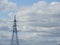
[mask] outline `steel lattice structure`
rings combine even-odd
[[[16,18],[16,14],[14,17],[13,29],[12,37],[11,41],[11,45],[19,45],[19,42],[17,32],[17,26],[16,21],[17,23]]]

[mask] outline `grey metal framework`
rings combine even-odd
[[[17,26],[16,21],[17,23],[16,19],[16,15],[15,14],[14,19],[13,23],[14,21],[13,26],[13,30],[11,42],[11,45],[19,45],[19,42],[17,32]]]

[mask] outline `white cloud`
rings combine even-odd
[[[33,7],[27,7],[29,8],[24,7],[26,8],[22,8],[17,12],[16,16],[17,14],[17,20],[21,22],[17,23],[21,25],[19,26],[22,27],[18,29],[21,30],[19,29],[24,30],[30,31],[28,30],[32,31],[35,30],[33,31],[37,30],[38,32],[38,28],[40,32],[41,30],[47,32],[48,32],[48,36],[49,34],[53,34],[50,36],[55,36],[53,35],[58,36],[52,33],[55,33],[53,31],[58,30],[55,28],[60,27],[59,23],[60,25],[59,21],[59,17],[58,19],[60,12],[60,8],[57,8],[60,7],[59,4],[60,6],[60,3],[58,2],[54,2],[48,3],[44,1],[42,1],[40,2],[35,3],[31,6]],[[43,31],[42,33],[44,33]],[[55,16],[56,16],[56,17],[55,18]],[[56,30],[54,30],[54,29],[55,29]]]
[[[59,26],[60,27],[60,23],[59,24],[60,20],[59,19],[60,19],[60,6],[59,5],[60,5],[60,2],[51,2],[51,3],[48,3],[44,1],[39,1],[39,2],[35,3],[30,7],[27,6],[27,7],[18,8],[18,11],[16,12],[17,20],[18,20],[17,25],[18,25],[18,30],[20,30],[20,31],[36,31],[37,32],[37,31],[40,31],[40,33],[35,33],[35,32],[34,33],[24,33],[22,32],[22,34],[21,33],[19,33],[19,39],[29,40],[30,39],[30,40],[35,40],[33,42],[36,42],[37,39],[37,42],[39,42],[39,40],[45,40],[46,41],[46,40],[58,40],[58,37],[60,37],[59,34],[60,34],[60,31],[59,30],[60,30]],[[3,7],[4,8],[4,10],[9,10],[15,8],[15,3],[11,3],[12,2],[8,3],[8,1],[5,2],[4,0],[4,3],[3,2],[0,4],[0,6],[3,5],[1,8]],[[11,17],[11,19],[8,20],[9,21],[9,20],[12,20],[12,17],[14,17],[12,15],[14,15],[14,13],[10,13],[8,15]],[[7,24],[6,24],[6,28],[8,24],[9,24],[9,26],[8,25],[9,29],[12,28],[10,27],[11,26],[11,22],[8,23],[6,22]],[[10,34],[8,33],[7,36],[9,38],[9,36],[11,33]],[[3,27],[4,25],[2,25]],[[5,8],[8,7],[8,8]],[[4,5],[6,5],[4,6]],[[5,7],[5,6],[7,6]],[[14,6],[13,5],[14,5]],[[3,6],[4,6],[4,7]],[[10,23],[10,24],[9,23]],[[1,25],[1,24],[0,24]],[[0,26],[1,27],[1,26]],[[5,34],[5,33],[4,33]],[[43,44],[42,44],[43,45]]]
[[[8,11],[6,12],[13,10],[17,9],[16,8],[16,3],[10,2],[7,0],[0,0],[0,11]]]

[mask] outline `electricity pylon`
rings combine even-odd
[[[11,45],[19,45],[19,42],[17,32],[17,26],[16,21],[17,23],[16,19],[16,15],[15,14],[14,19],[13,23],[14,21],[13,26],[13,30],[11,42]]]

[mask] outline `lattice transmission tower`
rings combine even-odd
[[[14,17],[13,26],[13,30],[12,35],[11,44],[9,45],[19,45],[19,43],[17,31],[17,26],[16,21],[17,23],[16,18],[16,14]]]

